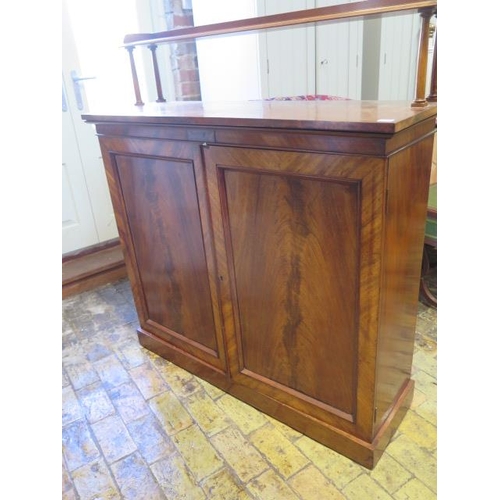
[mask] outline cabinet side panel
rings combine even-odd
[[[378,346],[376,403],[377,409],[376,429],[383,422],[395,401],[410,379],[413,357],[419,286],[421,269],[429,183],[432,155],[433,136],[431,135],[390,157],[388,165],[387,203],[386,212],[384,264],[379,342]]]
[[[149,319],[176,333],[215,351],[216,347],[216,337],[209,285],[207,266],[203,240],[193,163],[188,160],[161,159],[139,155],[116,155],[115,159],[128,219],[134,251],[138,266]]]
[[[274,175],[225,170],[224,179],[226,188],[228,215],[238,303],[244,369],[290,388],[349,414],[355,412],[355,370],[357,350],[357,312],[359,277],[360,183],[355,181],[313,180],[283,174]]]

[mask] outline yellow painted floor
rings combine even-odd
[[[370,471],[241,402],[141,347],[136,336],[137,319],[127,279],[63,300],[62,362],[62,499],[196,500],[201,499],[270,499],[429,500],[437,498],[436,384],[437,332],[437,310],[419,304],[413,375],[416,385],[413,404],[375,469]]]

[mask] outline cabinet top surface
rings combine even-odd
[[[132,106],[111,110],[94,111],[83,114],[81,118],[90,123],[128,122],[152,125],[181,125],[282,128],[286,129],[319,130],[345,132],[394,133],[437,114],[437,104],[429,103],[425,108],[411,108],[411,101],[361,101],[357,100],[335,101],[257,101],[219,102],[187,101],[176,101],[165,103],[152,103],[141,106]]]

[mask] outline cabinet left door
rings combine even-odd
[[[198,144],[188,142],[101,136],[100,141],[113,203],[140,322],[142,332],[158,340],[167,350],[187,356],[192,362],[200,361],[204,365],[208,364],[218,371],[225,372],[226,363],[221,332],[220,309],[217,290],[217,278],[212,240],[206,185],[206,178]]]

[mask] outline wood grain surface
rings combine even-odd
[[[222,126],[237,127],[268,127],[272,129],[311,130],[319,130],[345,132],[359,132],[392,134],[436,115],[437,104],[433,103],[423,108],[411,108],[411,101],[357,101],[353,100],[339,101],[257,101],[220,102],[178,101],[149,104],[139,107],[132,105],[109,109],[105,106],[82,115],[83,119],[95,123],[99,122],[156,125]]]
[[[209,188],[212,192],[214,227],[223,227],[215,241],[221,255],[227,255],[229,280],[221,283],[221,291],[231,287],[229,305],[233,311],[225,328],[232,375],[238,382],[352,432],[358,432],[361,437],[371,436],[375,363],[365,352],[375,352],[379,285],[382,208],[384,189],[384,160],[370,157],[211,146],[204,150]]]
[[[193,165],[187,162],[134,156],[117,155],[116,159],[135,252],[150,319],[176,332],[215,350],[215,332],[198,204],[196,192]],[[198,300],[191,300],[194,295]]]
[[[140,321],[139,338],[142,345],[309,436],[372,469],[410,405],[413,389],[411,370],[419,280],[436,108],[411,109],[405,104],[358,103],[335,106],[253,103],[232,108],[199,104],[160,106],[156,113],[87,117],[96,125],[128,271]],[[391,109],[394,122],[378,121]]]
[[[239,311],[244,368],[351,414],[354,409],[354,375],[357,326],[356,322],[359,255],[359,187],[356,183],[326,182],[277,175],[245,173],[228,170],[225,175],[229,220]]]

